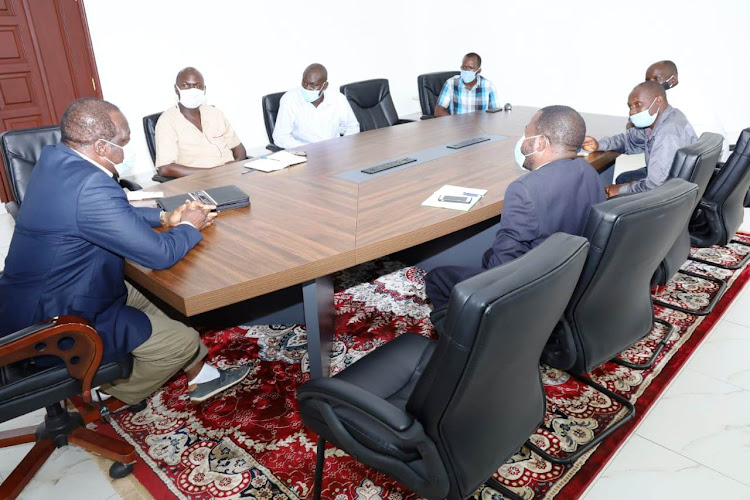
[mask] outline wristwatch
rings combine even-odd
[[[160,221],[162,226],[164,227],[168,227],[167,214],[167,212],[165,211],[161,211],[160,216]]]

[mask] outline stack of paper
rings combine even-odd
[[[468,188],[449,185],[445,185],[435,192],[427,199],[421,205],[426,206],[451,209],[455,210],[466,211],[470,210],[488,191],[483,189]],[[468,200],[468,202],[440,201],[446,196],[456,196]]]
[[[304,157],[292,154],[286,151],[280,151],[270,155],[264,156],[244,164],[245,167],[266,172],[270,172],[283,169],[289,166],[299,164],[307,161],[306,157]]]

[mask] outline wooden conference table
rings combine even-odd
[[[304,319],[307,327],[310,369],[313,377],[327,376],[334,315],[332,273],[436,239],[500,215],[506,187],[524,172],[514,162],[514,147],[537,108],[515,107],[512,111],[489,114],[482,112],[421,121],[370,131],[306,146],[308,162],[272,173],[255,171],[243,176],[245,161],[216,168],[150,188],[170,195],[233,184],[250,194],[251,207],[220,213],[214,226],[203,231],[204,240],[173,268],[157,271],[128,262],[125,275],[188,317],[294,286],[301,286],[304,299]],[[479,144],[433,160],[378,174],[360,182],[338,177],[372,165],[474,137],[500,134],[507,138]],[[467,212],[420,206],[428,196],[445,184],[487,189],[487,195]],[[588,134],[597,137],[624,132],[626,118],[584,113]],[[617,154],[608,152],[589,155],[588,160],[600,173],[611,168]]]

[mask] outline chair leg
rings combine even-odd
[[[492,477],[486,481],[485,485],[501,493],[503,499],[507,498],[513,500],[524,500],[524,499],[506,487],[498,481],[493,477]]]
[[[136,459],[136,453],[133,446],[123,441],[97,433],[84,427],[78,427],[70,432],[68,439],[69,443],[80,447],[109,459],[126,464],[134,463]]]
[[[716,263],[699,258],[696,258],[692,256],[689,256],[689,259],[694,261],[729,270],[736,270],[742,268],[747,262],[750,257],[750,252],[739,262],[731,266]],[[739,244],[745,246],[750,246],[746,243],[738,240],[731,240],[732,243]]]
[[[526,441],[525,445],[541,457],[550,462],[557,464],[568,465],[573,463],[578,459],[616,431],[635,416],[636,411],[634,405],[628,400],[622,396],[606,388],[587,378],[575,373],[568,373],[573,377],[585,385],[587,385],[617,401],[629,411],[617,422],[608,427],[591,441],[582,446],[576,451],[564,457],[555,457],[533,444],[530,439]]]
[[[719,288],[715,296],[705,308],[701,310],[691,310],[655,299],[653,301],[654,304],[671,309],[693,315],[702,316],[708,315],[713,309],[723,295],[727,288],[726,282],[720,279],[689,271],[681,270],[676,274],[682,274],[707,280],[716,283],[719,287]]]
[[[22,491],[54,451],[57,445],[51,440],[43,439],[37,442],[13,471],[0,486],[0,498],[5,499],[14,499],[18,497]]]
[[[636,364],[617,358],[613,358],[612,361],[617,364],[633,369],[639,370],[643,370],[651,368],[655,362],[658,356],[669,341],[676,327],[676,326],[669,323],[656,317],[653,322],[668,326],[667,331],[646,363],[640,364]]]
[[[0,432],[0,448],[8,447],[26,443],[36,442],[35,434],[37,427],[35,426],[28,426],[30,427],[21,428]]]
[[[319,436],[317,446],[317,452],[315,469],[314,480],[313,500],[320,500],[321,498],[323,482],[323,475],[325,456],[325,439],[321,436]]]

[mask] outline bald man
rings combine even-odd
[[[345,96],[338,92],[328,92],[328,73],[323,65],[315,63],[310,65],[304,70],[300,86],[287,92],[282,96],[273,134],[274,144],[285,149],[293,148],[338,137],[342,134],[347,135],[359,133],[360,126]]]
[[[174,85],[174,89],[178,99],[177,105],[170,108],[161,115],[155,129],[156,159],[155,165],[160,175],[171,177],[179,177],[247,158],[246,150],[222,112],[216,108],[206,104],[206,88],[203,75],[194,67],[186,67],[178,73]]]
[[[615,184],[606,187],[607,197],[621,194],[648,191],[663,184],[667,179],[677,150],[697,141],[697,135],[683,113],[669,105],[664,88],[656,81],[646,81],[636,86],[631,92],[627,101],[632,127],[622,134],[597,140],[587,135],[583,143],[583,149],[590,152],[611,150],[626,154],[636,154],[645,153],[646,167],[619,175]]]
[[[517,258],[539,245],[555,232],[563,232],[574,235],[582,235],[591,206],[606,199],[596,171],[589,163],[577,155],[585,135],[585,123],[580,114],[568,106],[557,105],[541,108],[526,126],[524,135],[516,145],[516,158],[529,173],[513,181],[505,192],[503,212],[494,243],[481,257],[481,267],[445,266],[434,268],[425,276],[425,289],[435,309],[431,317],[439,332],[453,287],[458,283],[487,269],[502,265]]]
[[[679,89],[675,89],[680,82],[677,66],[673,61],[663,60],[652,64],[648,68],[645,75],[645,81],[654,81],[662,85],[669,93],[669,100],[686,114],[698,137],[706,131],[721,134],[724,138],[722,149],[722,162],[729,157],[729,142],[726,131],[717,113],[710,94],[700,91],[699,86],[694,84],[681,85]]]
[[[96,329],[103,345],[103,362],[118,360],[130,353],[135,361],[129,379],[117,380],[103,390],[130,405],[139,403],[180,370],[186,373],[191,402],[198,403],[240,382],[248,373],[247,366],[220,370],[203,361],[208,352],[195,329],[171,319],[124,279],[125,258],[152,269],[165,269],[174,265],[202,240],[201,231],[212,224],[215,214],[210,212],[213,207],[190,202],[169,213],[156,208],[134,208],[129,204],[123,191],[113,177],[124,158],[124,148],[130,140],[130,128],[122,112],[110,102],[86,97],[73,102],[64,113],[61,123],[61,144],[44,147],[29,179],[0,282],[0,338],[58,314],[83,317]],[[169,228],[162,232],[153,231],[155,227]]]

